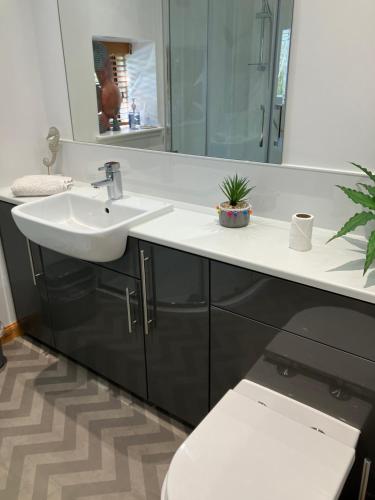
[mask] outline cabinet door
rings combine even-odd
[[[48,316],[46,316],[45,301],[45,293],[43,279],[43,270],[38,247],[28,241],[18,229],[11,214],[11,210],[14,205],[4,202],[0,202],[0,229],[1,239],[17,320],[19,321],[25,333],[29,334],[41,341],[49,345],[53,345],[53,338],[49,327]]]
[[[362,357],[375,361],[375,305],[304,285],[257,272],[218,262],[211,261],[211,301],[212,305],[269,325],[278,328],[288,331]]]
[[[38,340],[52,347],[55,347],[51,323],[50,311],[47,291],[46,286],[44,269],[40,247],[33,242],[29,242],[29,247],[32,266],[32,275],[34,275],[34,284],[37,290],[38,294],[37,302],[38,306],[33,315],[28,317],[22,322],[26,333]]]
[[[141,397],[146,398],[146,386],[144,341],[139,302],[140,292],[139,282],[134,278],[85,262],[58,254],[49,250],[42,249],[49,303],[56,348],[67,355]]]
[[[129,236],[127,240],[126,249],[124,255],[119,259],[115,261],[106,262],[100,264],[101,266],[111,270],[119,272],[139,279],[139,261],[138,244],[138,240]]]
[[[211,340],[210,379],[210,403],[212,408],[224,395],[228,390],[233,388],[243,379],[254,364],[256,363],[263,353],[267,345],[277,334],[278,330],[261,323],[256,322],[235,314],[212,307],[211,310]]]
[[[144,286],[144,295],[147,305],[145,309],[145,331],[149,400],[158,406],[184,421],[195,425],[208,413],[209,378],[209,299],[208,284],[209,274],[208,261],[203,258],[161,246],[140,242],[141,270]]]

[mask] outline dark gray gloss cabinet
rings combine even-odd
[[[149,400],[153,403],[188,423],[195,425],[207,414],[209,394],[208,375],[209,351],[209,264],[207,259],[161,246],[140,241],[139,245],[141,262],[141,276],[144,289],[144,307],[145,337]]]
[[[211,301],[212,305],[289,332],[297,334],[302,336],[365,358],[375,361],[375,305],[311,287],[257,272],[218,262],[212,261],[211,266]]]
[[[197,256],[129,238],[125,255],[117,261],[101,264],[93,264],[66,256],[28,242],[15,226],[11,214],[12,204],[0,203],[1,234],[18,318],[22,320],[26,332],[82,364],[188,423],[195,425],[207,414],[209,406],[209,260]]]
[[[139,281],[129,276],[89,263],[68,257],[43,248],[41,250],[44,264],[46,285],[56,348],[65,354],[143,398],[147,398],[143,329],[140,302],[140,290]]]
[[[246,375],[251,368],[256,364],[261,357],[266,347],[278,333],[278,329],[217,308],[211,307],[211,316],[210,387],[211,401],[211,408],[220,400],[229,389],[233,389]]]
[[[128,237],[127,242],[125,254],[119,259],[115,261],[107,262],[100,264],[102,267],[134,277],[139,279],[140,273],[139,263],[138,244],[138,240],[132,237]]]
[[[11,215],[11,210],[14,205],[4,202],[0,202],[0,235],[9,278],[13,301],[17,319],[26,333],[48,345],[53,346],[53,337],[50,327],[48,310],[44,307],[46,295],[42,261],[38,246],[28,241],[18,229]]]
[[[253,271],[218,262],[211,261],[211,328],[210,373],[211,405],[215,404],[227,391],[235,386],[242,378],[246,378],[347,422],[363,430],[356,450],[357,456],[356,462],[340,498],[346,500],[357,498],[364,458],[370,458],[375,464],[375,395],[375,305]],[[368,492],[375,492],[375,475],[371,471]],[[375,498],[370,494],[365,498]]]

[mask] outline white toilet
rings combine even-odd
[[[359,430],[319,411],[248,380],[243,380],[225,395],[176,452],[164,482],[161,496],[162,500],[323,500],[333,500],[338,498],[354,462],[356,445],[360,434]]]

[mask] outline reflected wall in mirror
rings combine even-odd
[[[195,155],[275,163],[282,163],[282,156],[287,88],[287,81],[293,8],[293,0],[105,0],[58,0],[73,130],[75,140],[157,150],[163,150]]]
[[[74,139],[78,141],[91,142],[152,149],[165,149],[164,132],[164,54],[162,0],[59,0],[58,4],[64,53]],[[102,108],[102,96],[103,90],[98,73],[107,55],[110,59],[111,67],[106,69],[112,74],[110,78],[119,87],[121,102],[117,119],[121,130],[113,130],[113,119],[109,116],[109,127]],[[132,131],[129,126],[129,113],[132,109],[132,98],[135,98],[136,111],[140,111],[142,128]],[[95,46],[104,48],[104,55],[95,50]]]

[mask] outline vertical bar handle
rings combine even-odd
[[[260,138],[259,147],[263,148],[264,142],[264,135],[265,117],[265,107],[263,104],[259,106],[262,113],[261,128],[261,133]]]
[[[281,104],[282,105],[277,105],[276,108],[279,109],[279,118],[277,126],[278,129],[277,134],[277,138],[274,142],[274,146],[278,147],[282,138],[282,134],[283,116],[283,107],[285,107]]]
[[[30,243],[29,239],[26,238],[26,242],[29,259],[32,276],[33,283],[35,287],[37,285],[36,280],[36,276],[34,263],[31,251]]]
[[[128,324],[128,328],[129,334],[133,333],[133,324],[134,324],[137,322],[132,320],[131,310],[130,297],[134,295],[135,293],[135,291],[133,291],[129,292],[129,288],[126,288],[126,300],[127,310]]]
[[[358,500],[366,500],[368,484],[369,480],[369,476],[372,463],[370,459],[365,458],[363,465],[362,474],[359,493]]]
[[[152,322],[153,321],[148,319],[148,309],[147,311],[148,305],[147,291],[146,274],[146,265],[145,267],[146,262],[150,260],[150,258],[145,256],[144,250],[141,250],[140,253],[141,275],[142,295],[143,307],[144,327],[145,331],[145,335],[149,335],[150,331],[149,327]]]

